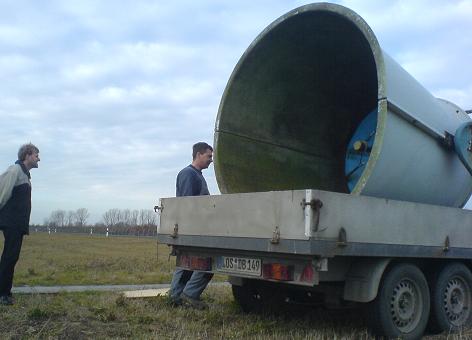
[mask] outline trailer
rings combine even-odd
[[[297,303],[322,302],[326,305],[362,304],[368,308],[371,328],[374,334],[395,338],[418,339],[427,328],[432,331],[457,331],[472,324],[472,211],[462,209],[472,194],[472,122],[467,112],[447,100],[435,98],[381,49],[373,32],[360,16],[345,7],[326,3],[318,3],[299,7],[277,19],[254,40],[236,66],[223,94],[215,125],[215,170],[221,195],[192,197],[162,198],[157,207],[161,216],[157,241],[171,246],[181,268],[229,275],[234,297],[245,312],[259,311],[265,306],[290,302]]]
[[[370,304],[376,319],[372,323],[378,334],[410,334],[414,339],[422,334],[427,324],[430,307],[433,330],[458,329],[469,324],[472,317],[472,245],[471,241],[472,211],[454,208],[329,192],[310,189],[161,199],[160,227],[158,237],[159,242],[172,245],[177,259],[177,266],[187,269],[229,274],[235,299],[245,311],[256,311],[275,301],[300,301],[300,291],[308,302],[311,296],[322,297],[327,304],[341,304],[344,300]]]

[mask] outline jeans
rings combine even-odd
[[[178,299],[182,293],[191,298],[198,300],[213,276],[213,274],[204,272],[196,271],[191,271],[177,268],[174,273],[171,283],[170,294],[171,299]]]
[[[0,296],[6,296],[11,295],[11,290],[13,282],[14,270],[16,264],[19,258],[20,253],[23,239],[23,234],[16,230],[12,230],[5,229],[3,232],[5,241],[4,243],[4,247],[0,262]]]

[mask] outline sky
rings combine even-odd
[[[284,0],[243,0],[233,1],[211,0],[187,1],[142,0],[124,1],[109,0],[55,1],[0,0],[0,170],[5,169],[16,160],[16,153],[20,145],[31,141],[40,148],[39,169],[32,169],[33,201],[31,223],[42,223],[54,209],[73,210],[86,207],[91,214],[89,223],[99,222],[107,209],[150,209],[158,203],[158,198],[175,196],[175,175],[191,161],[191,146],[198,141],[213,143],[214,124],[221,96],[232,70],[245,50],[261,31],[273,21],[287,12],[309,2]],[[447,99],[465,109],[472,109],[472,0],[460,1],[382,1],[335,1],[353,10],[367,22],[376,35],[381,47],[435,96]],[[205,173],[211,194],[219,194],[212,165]],[[471,200],[466,207],[472,208]]]

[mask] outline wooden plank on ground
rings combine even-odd
[[[126,298],[141,298],[148,297],[165,296],[169,290],[169,288],[162,288],[158,289],[148,289],[140,290],[128,291],[124,291],[123,294]]]

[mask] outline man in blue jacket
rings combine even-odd
[[[177,177],[176,184],[176,196],[192,196],[209,195],[207,184],[202,174],[202,169],[207,169],[212,162],[213,148],[205,142],[198,142],[193,147],[193,159],[192,163],[180,171]],[[203,309],[207,308],[206,304],[200,299],[202,293],[212,278],[213,274],[204,272],[176,269],[171,283],[170,296],[171,302],[175,305],[186,304],[197,309]]]
[[[29,234],[29,223],[31,208],[31,194],[30,169],[38,167],[39,157],[39,149],[31,143],[21,146],[18,152],[18,159],[15,164],[10,166],[0,177],[0,228],[3,232],[4,238],[4,247],[0,262],[0,305],[13,305],[13,300],[11,291],[15,266],[19,258],[24,234]]]

